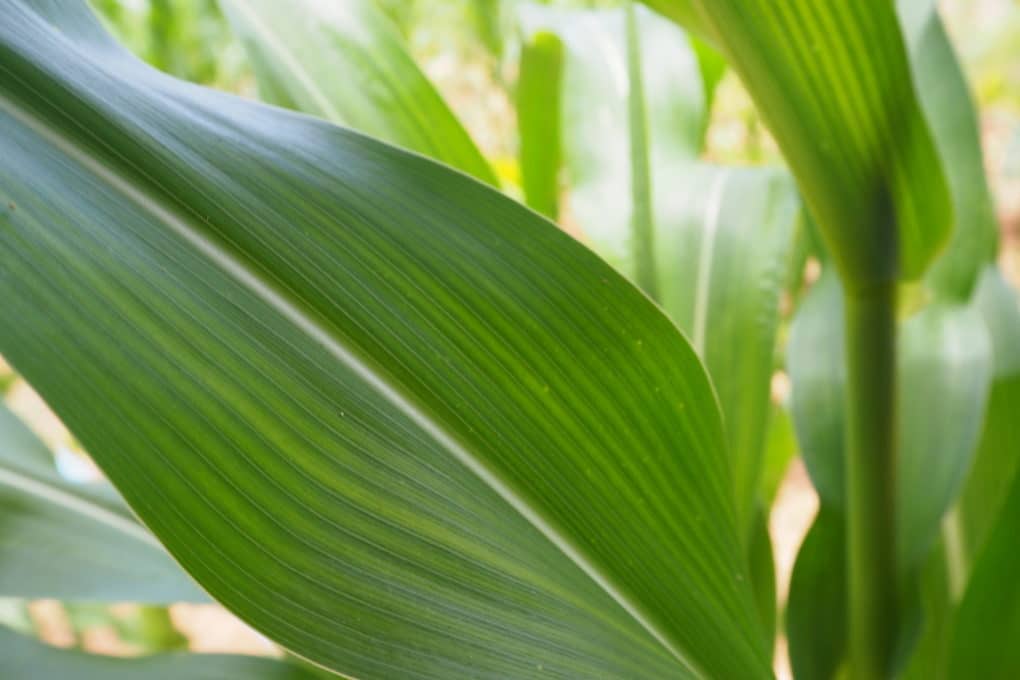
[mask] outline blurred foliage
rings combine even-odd
[[[92,5],[96,8],[114,34],[136,54],[157,68],[178,77],[194,82],[237,92],[245,91],[251,78],[241,45],[231,32],[215,0],[91,0]]]

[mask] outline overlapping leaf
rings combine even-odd
[[[929,124],[943,165],[953,206],[953,223],[952,238],[946,250],[931,268],[928,279],[936,294],[945,298],[963,302],[969,299],[983,268],[994,256],[998,231],[986,175],[976,111],[965,76],[937,12],[933,9],[931,0],[899,0],[897,7],[909,50],[911,67],[922,109]]]
[[[136,62],[104,38],[82,4],[3,0],[0,30],[0,296],[0,348],[64,418],[140,516],[201,584],[253,626],[307,658],[360,677],[578,677],[766,676],[769,668],[736,530],[722,425],[704,369],[674,327],[646,298],[570,238],[492,189],[437,164],[327,124],[177,82]]]
[[[952,208],[939,156],[918,102],[894,6],[886,0],[845,1],[820,3],[815,0],[694,0],[693,5],[707,32],[715,38],[746,85],[780,145],[845,279],[854,284],[887,280],[898,275],[911,279],[919,277],[950,236]]]
[[[439,160],[491,184],[496,184],[495,176],[475,144],[438,92],[407,52],[395,27],[373,0],[293,0],[281,3],[275,0],[219,0],[231,24],[240,36],[255,70],[263,100],[320,117]]]
[[[310,680],[318,676],[297,666],[273,660],[242,656],[216,655],[201,655],[181,653],[165,654],[129,659],[117,658],[86,654],[78,651],[55,648],[0,626],[0,676],[7,678],[73,678],[77,680],[163,680],[170,678],[177,680],[235,680],[242,678],[253,680]]]
[[[83,601],[109,600],[146,602],[203,601],[207,599],[146,529],[137,522],[114,491],[105,486],[72,484],[59,477],[48,450],[12,413],[0,406],[0,582],[0,597],[49,598]]]

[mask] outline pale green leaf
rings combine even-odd
[[[261,95],[266,101],[317,116],[439,160],[491,184],[498,183],[489,165],[439,93],[407,52],[398,32],[374,0],[292,0],[219,0],[229,20],[241,39],[255,68]]]
[[[936,538],[942,518],[962,484],[980,436],[992,372],[992,348],[987,328],[976,308],[935,303],[902,322],[898,342],[898,409],[900,450],[897,462],[897,537],[899,565],[905,575],[920,567]],[[828,271],[803,304],[793,325],[788,350],[788,365],[793,386],[792,413],[808,469],[822,500],[835,508],[844,507],[843,341],[842,295],[836,277]]]
[[[73,484],[59,477],[49,451],[11,412],[0,406],[0,596],[6,597],[155,602],[204,601],[208,599],[168,555],[153,535],[135,519],[116,493],[104,485]]]
[[[964,480],[980,436],[992,373],[992,346],[986,324],[976,307],[937,303],[901,322],[898,343],[898,439],[896,518],[897,567],[905,595],[905,610],[917,618],[901,620],[900,662],[905,662],[918,627],[924,625],[920,608],[926,606],[923,590],[914,590],[938,540],[942,523]],[[840,543],[845,527],[820,526],[844,521],[844,359],[842,293],[834,272],[828,269],[804,300],[791,330],[787,359],[792,385],[792,411],[805,461],[824,508],[816,524],[816,538],[802,547],[791,585],[790,608],[799,630],[789,629],[792,656],[795,647],[806,678],[831,677],[839,659],[828,659],[837,645],[833,637],[844,629],[811,631],[809,620],[843,616],[826,604],[823,595],[835,587],[823,579],[845,579],[844,548]],[[826,554],[827,576],[820,574],[818,554]]]
[[[318,676],[295,665],[267,659],[236,655],[204,655],[181,653],[173,653],[126,659],[95,655],[53,647],[0,626],[0,676],[13,679],[31,678],[48,679],[103,680],[233,680],[311,680]]]
[[[700,165],[692,166],[686,182],[663,192],[662,202],[669,202],[657,224],[656,244],[662,307],[686,334],[704,360],[719,398],[726,424],[739,517],[746,532],[758,496],[770,408],[770,388],[779,319],[779,301],[788,272],[800,204],[789,176],[775,168],[739,169]]]
[[[930,284],[937,294],[958,301],[966,301],[970,296],[983,267],[994,258],[998,229],[986,176],[977,115],[969,87],[938,13],[933,9],[931,0],[899,0],[897,7],[909,49],[911,65],[922,109],[929,124],[944,168],[953,205],[954,228],[952,238],[946,250],[932,267],[928,277]]]
[[[639,278],[639,268],[655,267],[640,256],[649,247],[654,254],[656,231],[661,229],[671,193],[686,183],[689,163],[697,157],[707,109],[696,55],[683,32],[668,21],[643,8],[636,8],[637,54],[629,55],[624,9],[580,10],[525,4],[520,9],[520,20],[525,41],[542,32],[557,34],[563,44],[564,56],[561,126],[566,185],[569,191],[567,212],[587,243],[609,263],[633,280]],[[631,112],[630,67],[642,72],[640,91],[646,95],[642,106]],[[654,224],[653,233],[634,234],[634,223]],[[635,187],[647,195],[640,205],[635,205]],[[645,166],[633,172],[633,162],[636,157]]]

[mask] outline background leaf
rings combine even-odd
[[[910,62],[920,102],[942,161],[953,206],[953,223],[952,238],[946,250],[932,266],[927,280],[938,295],[957,301],[968,300],[985,264],[994,258],[998,229],[986,176],[977,116],[968,84],[945,29],[931,0],[899,0],[897,5],[911,58]]]
[[[78,680],[137,680],[174,678],[181,680],[234,680],[248,677],[252,680],[309,680],[320,676],[297,666],[273,660],[241,656],[174,653],[127,659],[99,656],[50,646],[0,626],[0,673],[9,678],[74,678]]]
[[[203,602],[209,599],[174,562],[151,533],[135,520],[118,495],[108,486],[72,484],[58,476],[49,451],[8,409],[0,408],[0,596],[70,600],[160,602],[189,601]]]
[[[1020,529],[1020,478],[1015,478],[1000,514],[976,563],[966,593],[954,619],[952,644],[950,654],[949,677],[955,680],[976,677],[1004,680],[1017,677],[1020,672],[1020,650],[1014,643],[1020,634],[1020,581],[1015,577],[1020,569],[1020,552],[1016,548],[1016,538]]]
[[[671,208],[661,212],[671,218],[659,220],[656,241],[662,306],[692,342],[708,369],[725,417],[739,520],[746,533],[758,500],[770,406],[770,387],[779,321],[779,301],[791,261],[794,234],[801,208],[790,177],[778,169],[726,168],[701,164],[693,167],[683,186],[662,193]]]
[[[563,67],[563,46],[556,34],[540,31],[526,41],[522,48],[516,97],[517,115],[520,139],[520,164],[524,195],[528,206],[554,220],[558,217],[560,188],[559,175],[562,163],[560,122]]]
[[[489,184],[497,184],[494,174],[469,136],[429,80],[406,51],[394,26],[373,0],[333,0],[326,2],[304,0],[282,3],[272,0],[219,0],[232,26],[241,38],[257,74],[261,97],[266,101],[307,113],[353,128],[377,138],[423,154],[461,170]]]
[[[650,179],[651,214],[641,219],[654,223],[657,231],[668,219],[661,211],[671,188],[686,185],[690,162],[697,157],[708,111],[696,54],[680,29],[643,8],[635,8],[636,31],[641,35],[639,59],[643,85],[636,92],[644,92],[642,134],[632,136],[630,102],[631,86],[624,9],[582,10],[551,7],[527,3],[519,7],[519,18],[525,42],[539,33],[554,33],[563,43],[564,63],[561,122],[566,185],[569,190],[565,211],[570,215],[571,225],[582,233],[582,240],[617,269],[636,282],[639,268],[639,249],[633,229],[637,209],[633,194],[634,157],[648,165],[635,172]],[[636,139],[645,149],[633,150]]]

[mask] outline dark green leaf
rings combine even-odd
[[[790,661],[794,677],[798,680],[829,680],[835,676],[844,656],[846,644],[846,555],[845,520],[840,512],[823,505],[799,550],[792,574],[786,612],[786,628]]]
[[[767,656],[736,527],[721,419],[698,357],[659,309],[594,255],[532,212],[460,173],[332,125],[175,81],[140,64],[101,37],[82,4],[3,0],[0,30],[0,183],[8,209],[0,218],[0,349],[49,401],[156,535],[208,591],[262,632],[305,657],[362,678],[561,675],[636,678],[699,675],[754,678],[768,676]]]
[[[889,0],[864,0],[819,3],[815,0],[693,0],[694,8],[744,81],[784,153],[844,277],[854,284],[887,280],[899,274],[911,280],[920,276],[950,235],[952,207],[937,152],[918,103],[895,11]]]

